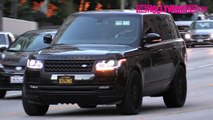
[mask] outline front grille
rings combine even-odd
[[[192,39],[208,39],[209,37],[209,35],[192,35]]]
[[[44,71],[47,72],[90,72],[92,71],[93,63],[94,65],[94,60],[45,60],[44,63]]]

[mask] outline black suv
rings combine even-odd
[[[45,115],[50,104],[67,103],[76,103],[82,108],[94,108],[100,104],[116,104],[121,114],[137,114],[140,110],[142,103],[143,96],[150,96],[157,97],[162,96],[167,107],[182,107],[185,102],[187,90],[186,71],[186,46],[184,41],[180,36],[172,18],[169,14],[165,13],[159,14],[148,13],[140,14],[133,11],[108,11],[96,12],[92,11],[72,14],[68,18],[60,28],[53,40],[51,39],[51,35],[47,35],[44,40],[45,43],[50,43],[50,47],[41,51],[37,54],[30,55],[25,71],[22,102],[25,112],[31,116]]]

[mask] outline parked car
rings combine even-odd
[[[185,102],[187,92],[186,69],[185,61],[186,51],[185,41],[180,36],[171,15],[166,13],[159,14],[149,13],[144,13],[140,14],[130,10],[131,11],[103,11],[99,12],[95,11],[71,14],[60,28],[53,40],[49,37],[45,37],[44,42],[50,44],[51,47],[43,49],[38,53],[30,54],[25,71],[23,88],[22,93],[22,101],[25,112],[31,116],[45,115],[48,110],[50,104],[67,103],[76,103],[82,108],[94,108],[100,104],[116,104],[121,114],[137,114],[140,110],[142,102],[143,96],[162,96],[167,107],[182,107]]]
[[[198,45],[212,45],[213,43],[213,20],[204,20],[200,21],[196,21],[192,23],[189,29],[187,34],[185,34],[185,38],[187,46],[195,47],[193,46]]]
[[[8,32],[0,32],[0,52],[9,47],[9,46],[15,39],[14,35],[12,33]]]
[[[43,43],[43,36],[46,34],[50,34],[54,35],[56,32],[56,30],[32,30],[34,31],[29,31],[23,34],[18,37],[17,38],[10,47],[2,52],[0,58],[0,98],[4,98],[5,94],[6,96],[6,91],[13,90],[20,90],[22,89],[23,77],[25,66],[27,62],[27,59],[30,53],[38,52],[39,50],[43,48],[48,47],[48,44]]]

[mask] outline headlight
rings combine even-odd
[[[33,69],[41,69],[43,66],[43,64],[40,60],[28,59],[27,63],[27,67]]]
[[[121,59],[119,60],[103,60],[99,61],[96,65],[96,71],[100,71],[113,70],[121,66],[122,63],[126,61],[126,59]]]
[[[191,35],[187,33],[185,35],[185,39],[191,39]]]
[[[210,36],[211,39],[213,39],[213,32]]]

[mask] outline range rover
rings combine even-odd
[[[127,10],[123,11],[103,11],[99,12],[95,11],[87,12],[83,12],[71,14],[59,29],[54,38],[52,39],[51,35],[45,35],[44,42],[51,45],[47,48],[41,50],[36,54],[31,54],[28,59],[27,66],[25,70],[24,83],[22,92],[23,96],[22,100],[24,109],[27,114],[31,116],[40,116],[46,114],[50,105],[54,104],[65,103],[77,104],[82,108],[94,108],[101,104],[115,104],[121,114],[127,115],[138,114],[142,105],[142,101],[144,96],[163,97],[166,107],[182,107],[185,103],[187,92],[186,65],[186,46],[184,41],[180,36],[171,15],[166,13],[157,14],[151,13],[137,13],[134,11]]]

